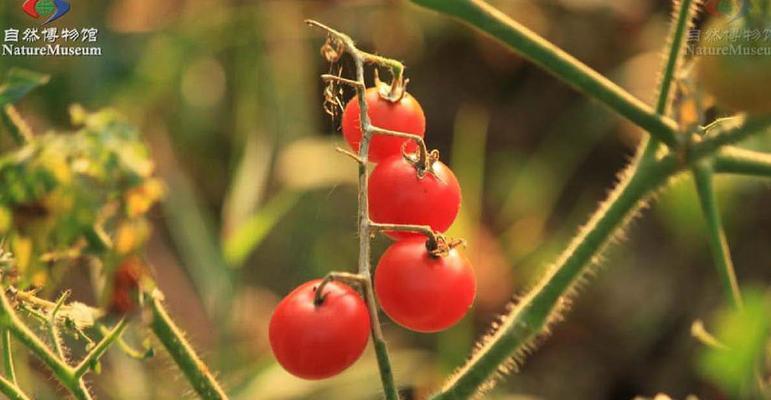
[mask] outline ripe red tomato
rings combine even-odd
[[[451,249],[446,256],[434,256],[427,249],[425,239],[411,238],[393,243],[381,257],[376,268],[374,284],[377,297],[384,312],[393,320],[406,328],[420,332],[435,332],[443,330],[457,323],[465,314],[472,305],[476,291],[476,280],[470,263],[467,258],[456,249]]]
[[[344,284],[332,281],[323,287],[324,300],[320,305],[314,304],[315,293],[322,280],[317,279],[308,282],[296,288],[279,303],[271,318],[269,326],[269,338],[272,350],[279,363],[290,373],[303,379],[321,379],[333,376],[341,372],[355,362],[361,355],[367,344],[370,332],[370,321],[367,306],[356,291]]]
[[[380,97],[377,87],[373,87],[366,90],[365,98],[368,108],[368,114],[372,124],[377,127],[385,129],[424,136],[425,132],[425,119],[423,111],[417,100],[406,92],[400,101],[394,103]],[[411,140],[397,137],[381,135],[374,135],[369,145],[369,160],[373,162],[379,162],[390,156],[402,153],[402,147],[407,141],[406,151],[413,152],[417,149],[417,145]],[[349,101],[344,110],[342,118],[342,131],[345,138],[352,149],[358,153],[362,136],[360,126],[360,109],[357,95]]]
[[[385,160],[376,166],[370,175],[368,192],[370,216],[373,221],[379,223],[418,225],[429,225],[434,231],[445,232],[454,221],[460,208],[461,192],[459,184],[454,174],[446,165],[438,161],[434,162],[429,170],[420,178],[416,167],[406,160],[400,154]],[[390,237],[397,238],[415,237],[423,235],[407,232],[386,232]]]
[[[146,265],[137,257],[128,257],[120,263],[114,273],[109,294],[110,294],[108,309],[111,313],[122,315],[132,312],[136,309],[138,292],[140,288],[140,281],[146,271]]]

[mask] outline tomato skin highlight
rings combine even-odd
[[[476,294],[476,279],[469,260],[456,249],[451,249],[446,256],[437,257],[430,254],[427,248],[425,239],[411,238],[396,242],[389,247],[381,257],[375,270],[374,285],[376,294],[382,309],[392,320],[406,328],[425,333],[436,332],[446,329],[460,321],[472,305]]]
[[[314,305],[315,293],[322,280],[316,279],[299,286],[284,298],[275,309],[269,324],[269,338],[272,350],[277,360],[288,372],[303,379],[314,380],[327,378],[340,373],[356,361],[362,354],[368,342],[370,333],[370,321],[367,306],[355,290],[344,284],[332,281],[325,285],[323,289],[324,301],[319,305]]]
[[[436,232],[445,232],[453,223],[460,209],[461,201],[461,189],[456,177],[446,165],[438,161],[433,163],[430,170],[425,173],[423,177],[418,176],[417,169],[401,156],[394,156],[382,162],[375,167],[369,178],[368,193],[370,218],[377,223],[416,225],[428,225]],[[412,237],[423,237],[422,234],[409,232],[386,232],[387,236],[397,239]]]
[[[406,92],[401,100],[394,103],[380,97],[377,87],[373,87],[366,90],[365,98],[368,108],[368,113],[371,124],[379,128],[413,134],[423,137],[425,133],[425,118],[422,108],[416,99]],[[393,155],[402,154],[402,147],[406,143],[406,152],[416,152],[417,146],[414,141],[403,138],[374,134],[370,142],[368,155],[369,161],[379,162]],[[342,132],[350,147],[358,154],[362,136],[360,126],[360,110],[358,96],[354,96],[347,104],[342,115]]]

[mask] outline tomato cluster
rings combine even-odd
[[[368,203],[371,221],[382,224],[429,226],[434,234],[427,238],[424,233],[392,230],[384,232],[396,241],[384,252],[377,265],[374,278],[374,291],[381,307],[390,318],[405,328],[420,332],[436,332],[446,329],[461,320],[472,304],[476,293],[476,281],[470,262],[459,250],[441,236],[451,225],[459,212],[461,200],[460,186],[453,172],[410,138],[376,135],[371,138],[367,159],[377,164],[368,178]],[[271,319],[269,329],[270,344],[277,360],[290,373],[305,379],[322,379],[339,373],[359,358],[367,344],[370,330],[370,315],[366,304],[355,290],[341,282],[314,280],[301,285],[280,302]],[[423,137],[425,132],[425,118],[419,102],[406,92],[398,101],[387,100],[376,87],[365,91],[368,116],[373,126]],[[355,96],[345,107],[342,118],[343,135],[353,150],[357,152],[362,138],[359,99]]]

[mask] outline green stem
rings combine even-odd
[[[676,20],[671,26],[668,42],[670,45],[668,49],[658,88],[658,94],[655,108],[655,112],[660,115],[667,116],[672,102],[672,85],[677,69],[679,68],[684,51],[685,35],[686,30],[693,18],[696,8],[692,6],[693,0],[684,0],[680,2],[674,2],[678,8]],[[658,151],[659,147],[659,141],[654,137],[647,137],[642,156],[643,161],[653,158]]]
[[[17,382],[13,360],[13,357],[10,331],[7,329],[2,329],[3,365],[4,365],[5,375],[13,384],[16,384]]]
[[[113,342],[121,336],[127,325],[127,320],[125,317],[120,320],[112,330],[98,342],[94,348],[90,350],[86,356],[75,369],[74,373],[75,377],[79,378],[83,376],[99,359]]]
[[[23,393],[14,383],[4,377],[0,377],[0,391],[10,399],[13,400],[30,400],[30,398]]]
[[[718,173],[726,173],[747,175],[771,178],[771,154],[768,154],[729,146],[721,149],[714,159],[714,171]]]
[[[766,116],[764,117],[750,117],[745,119],[739,118],[728,121],[719,127],[715,128],[716,134],[708,137],[702,141],[691,145],[689,152],[689,156],[693,159],[697,159],[716,152],[725,146],[739,142],[753,135],[764,133],[768,132],[771,127],[771,117]]]
[[[722,224],[713,183],[713,169],[707,162],[700,162],[692,167],[693,174],[702,210],[704,215],[708,230],[710,248],[719,276],[724,288],[726,297],[731,298],[735,307],[742,309],[742,299],[730,253],[730,250]]]
[[[91,395],[84,386],[81,380],[75,377],[73,369],[57,357],[31,330],[15,313],[5,293],[5,287],[0,290],[0,325],[11,332],[22,344],[28,348],[44,363],[48,366],[62,385],[66,387],[75,398],[79,400],[91,400]]]
[[[161,295],[158,291],[150,295],[153,318],[151,325],[151,329],[170,354],[184,374],[196,392],[205,400],[222,400],[228,398],[206,365],[198,356],[181,331],[172,320],[162,303]]]
[[[620,87],[586,65],[530,30],[481,0],[412,0],[417,4],[455,17],[485,32],[506,44],[523,56],[561,80],[602,103],[652,134],[654,137],[672,147],[678,144],[676,122],[657,114],[647,105]]]
[[[644,201],[647,195],[661,186],[679,169],[675,157],[666,157],[660,161],[640,162],[629,167],[630,171],[606,201],[594,214],[588,223],[536,286],[503,321],[501,326],[461,370],[448,383],[433,399],[465,399],[475,394],[511,357],[520,353],[542,332],[565,305],[566,295],[570,293],[581,278],[590,268],[593,260],[613,235],[620,230]]]
[[[29,143],[32,139],[33,135],[31,130],[13,105],[5,105],[0,113],[0,119],[14,141],[18,145],[23,145]]]
[[[670,45],[662,75],[659,87],[659,92],[655,109],[658,114],[667,115],[671,103],[672,85],[672,81],[679,66],[683,52],[685,40],[685,33],[697,8],[692,7],[693,0],[683,0],[674,3],[679,7],[677,11],[677,18],[671,28],[669,39]]]

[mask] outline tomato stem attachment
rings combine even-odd
[[[366,278],[360,275],[346,272],[333,271],[327,274],[322,280],[315,291],[314,300],[314,305],[318,307],[322,304],[326,297],[322,290],[331,282],[336,281],[345,283],[351,286],[356,286],[362,293],[365,289]]]

